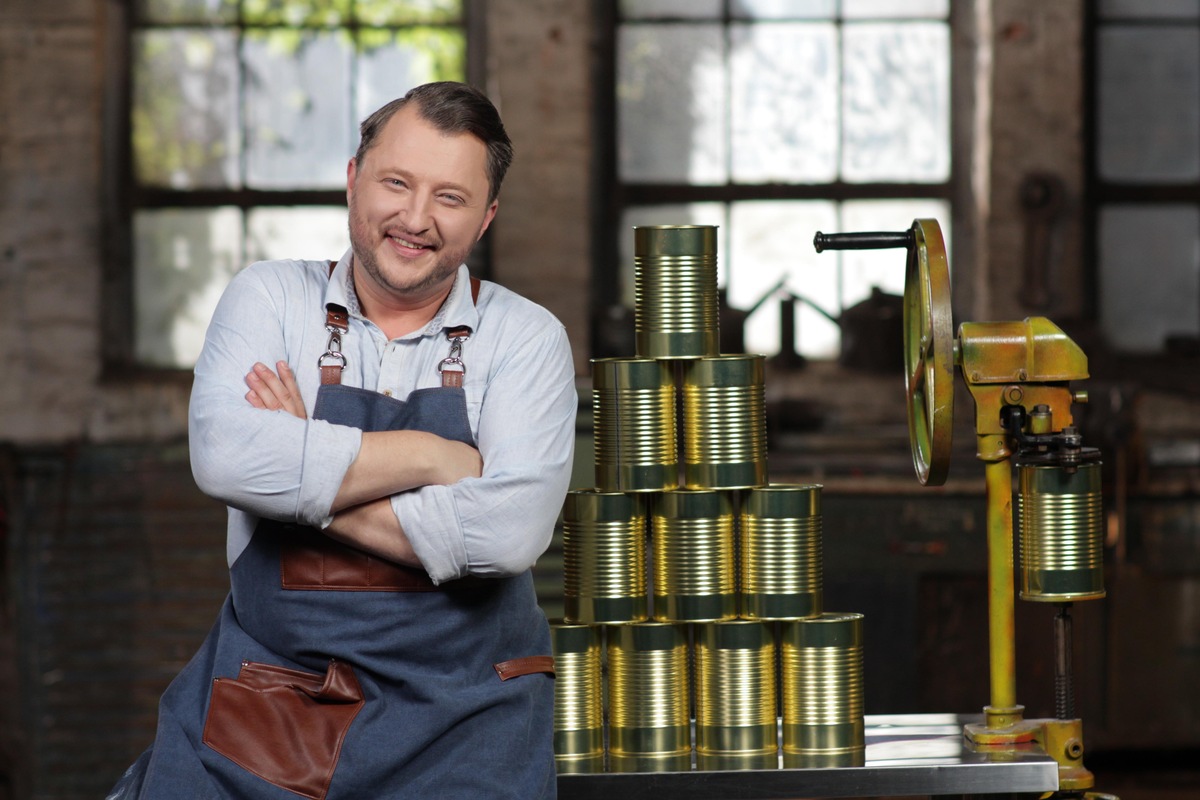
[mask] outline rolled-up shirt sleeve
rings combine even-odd
[[[296,369],[297,359],[306,354],[303,326],[312,310],[312,294],[323,291],[323,283],[306,279],[306,266],[296,261],[291,274],[273,262],[271,271],[254,264],[234,277],[214,313],[196,369],[189,410],[189,448],[194,477],[201,491],[239,510],[255,516],[321,527],[328,524],[330,509],[347,469],[359,452],[362,431],[310,418],[318,387],[313,370]],[[256,361],[273,367],[281,359],[293,364],[310,417],[302,420],[282,411],[268,411],[252,407],[246,398],[245,376]]]
[[[530,567],[549,545],[569,483],[574,452],[576,411],[578,406],[571,349],[563,325],[546,313],[540,328],[524,331],[520,342],[505,349],[487,379],[480,408],[477,441],[483,460],[482,477],[462,480],[450,486],[431,486],[392,497],[392,507],[414,550],[432,579],[438,583],[466,576],[503,577],[519,574]]]

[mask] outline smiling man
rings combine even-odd
[[[562,325],[544,309],[492,283],[473,280],[463,261],[497,214],[499,189],[513,153],[499,116],[484,94],[460,83],[434,83],[417,88],[368,117],[346,176],[351,248],[339,261],[273,261],[253,264],[232,280],[215,313],[196,372],[190,411],[190,446],[197,485],[229,506],[228,556],[232,588],[208,639],[162,697],[156,741],[118,784],[109,798],[549,798],[556,795],[552,745],[553,668],[546,620],[536,603],[529,569],[549,543],[569,480],[577,402],[570,348]]]

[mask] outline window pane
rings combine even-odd
[[[697,184],[717,184],[726,182],[726,95],[724,75],[724,51],[720,25],[626,25],[618,36],[617,69],[619,174],[622,180],[633,183],[675,182]]]
[[[238,187],[237,79],[234,37],[228,30],[163,30],[138,33],[133,39],[133,106],[131,118],[134,168],[137,181],[144,185],[182,189]]]
[[[836,11],[836,0],[734,0],[731,9],[731,16],[737,19],[832,19]]]
[[[134,13],[135,19],[139,22],[184,24],[189,23],[231,23],[236,21],[237,13],[237,0],[135,0]]]
[[[733,178],[742,183],[831,181],[837,177],[838,84],[836,30],[832,24],[781,23],[732,26],[731,34]]]
[[[1124,18],[1135,19],[1166,18],[1195,19],[1200,17],[1200,0],[1098,0],[1098,16],[1102,18]]]
[[[350,130],[349,68],[351,53],[349,42],[344,34],[318,34],[293,31],[247,31],[245,42],[247,130],[246,185],[256,188],[283,189],[337,188],[344,185],[346,159],[354,152]]]
[[[839,312],[870,297],[873,288],[892,294],[903,295],[905,286],[907,251],[898,249],[833,251],[827,254],[839,258],[842,280]],[[950,247],[950,210],[947,201],[930,199],[901,199],[848,201],[843,204],[841,214],[841,231],[901,231],[909,229],[916,218],[930,218],[938,221],[948,254]]]
[[[139,363],[152,366],[185,368],[193,365],[199,354],[213,309],[229,280],[243,264],[240,211],[231,207],[205,210],[178,210],[142,211],[135,214],[134,224],[135,266],[134,284],[135,302],[135,355]]]
[[[949,178],[949,42],[947,26],[940,24],[910,23],[893,25],[857,24],[844,26],[845,45],[843,91],[844,143],[842,167],[844,180],[855,182],[904,181],[919,182],[942,182]]]
[[[816,231],[836,230],[836,208],[832,201],[748,201],[733,204],[731,209],[728,278],[729,305],[746,310],[761,302],[761,306],[747,319],[744,335],[747,352],[774,354],[780,352],[780,291],[764,298],[781,279],[785,281],[784,290],[806,301],[797,304],[795,310],[796,351],[808,356],[827,358],[836,356],[839,341],[837,326],[811,307],[810,303],[836,316],[838,295],[837,264],[816,253],[810,243]]]
[[[260,208],[250,211],[247,216],[246,262],[287,258],[307,260],[339,260],[349,247],[346,207],[315,207],[278,207]]]
[[[251,25],[287,25],[291,26],[312,25],[338,25],[349,21],[349,12],[350,0],[305,0],[301,2],[294,0],[243,0],[244,22]]]
[[[373,25],[435,23],[451,23],[460,22],[462,18],[462,0],[409,0],[402,2],[395,0],[356,0],[354,10],[360,22]]]
[[[640,18],[644,19],[669,18],[720,19],[722,0],[620,0],[620,14],[626,18]]]
[[[634,243],[633,228],[639,226],[662,225],[717,225],[718,283],[725,286],[727,251],[726,233],[728,229],[724,205],[720,203],[696,203],[692,204],[627,207],[623,213],[619,240],[621,303],[632,309],[635,305],[634,260]]]
[[[1098,146],[1098,167],[1102,178],[1160,183],[1186,182],[1200,178],[1200,31],[1159,26],[1101,29],[1098,44],[1099,75]]]
[[[947,18],[949,13],[949,0],[906,0],[902,4],[893,0],[842,0],[842,12],[844,17],[864,19],[868,18],[883,19],[916,18]]]
[[[1181,206],[1110,206],[1101,210],[1099,228],[1101,328],[1109,342],[1117,349],[1129,352],[1156,352],[1162,350],[1165,338],[1172,335],[1198,335],[1200,329],[1200,208]]]
[[[394,32],[379,30],[362,32],[355,79],[357,86],[352,141],[357,142],[357,122],[384,104],[400,96],[416,85],[435,80],[465,80],[465,38],[460,28],[417,28]]]

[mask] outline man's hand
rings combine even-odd
[[[277,373],[262,363],[255,363],[244,379],[249,389],[245,397],[256,408],[270,410],[282,410],[302,419],[306,418],[306,410],[293,373],[287,362],[282,360],[276,363]]]

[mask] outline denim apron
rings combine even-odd
[[[231,569],[231,591],[205,644],[163,694],[155,743],[119,782],[108,798],[311,798],[315,800],[446,797],[458,800],[553,798],[557,794],[553,755],[553,669],[547,621],[537,605],[530,571],[505,579],[468,578],[434,586],[426,574],[365,555],[304,526],[263,521]],[[416,390],[404,401],[332,381],[320,387],[313,417],[369,431],[417,429],[473,445],[460,371],[449,370],[441,386]]]

